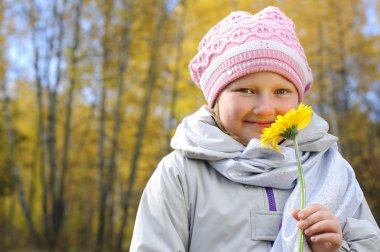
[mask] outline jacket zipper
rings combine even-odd
[[[269,187],[265,187],[266,192],[268,200],[269,206],[269,210],[272,211],[277,211],[276,208],[276,204],[274,195],[273,188]]]
[[[272,211],[276,211],[276,204],[274,195],[273,188],[269,187],[265,187],[266,192],[268,200],[269,206],[269,210]],[[272,241],[270,242],[271,246],[272,248],[274,243],[273,241]],[[281,226],[281,224],[279,228],[280,230]]]

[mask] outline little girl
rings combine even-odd
[[[293,22],[276,7],[267,7],[255,15],[245,12],[233,12],[221,21],[207,33],[200,43],[197,54],[189,65],[191,77],[204,93],[208,106],[204,106],[188,117],[179,125],[171,143],[174,151],[161,161],[144,190],[137,215],[130,251],[194,252],[297,251],[297,231],[301,228],[305,235],[305,251],[321,252],[338,251],[378,251],[380,244],[380,232],[368,206],[350,165],[342,158],[337,149],[337,138],[328,133],[328,124],[314,113],[310,124],[297,135],[306,185],[307,207],[300,211],[298,177],[292,141],[282,140],[279,144],[281,152],[262,147],[259,139],[263,129],[270,126],[277,117],[298,106],[313,83],[313,77],[302,47],[295,33]]]

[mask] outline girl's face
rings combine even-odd
[[[241,143],[246,144],[253,138],[260,138],[263,129],[270,126],[275,120],[278,115],[282,115],[293,108],[297,108],[299,103],[297,90],[292,83],[280,75],[272,72],[257,72],[242,77],[234,81],[222,91],[218,99],[218,103],[219,117],[222,125],[228,133],[238,138]]]

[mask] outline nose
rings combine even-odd
[[[253,113],[254,113],[259,116],[264,116],[273,115],[275,112],[274,104],[272,100],[269,97],[265,96],[261,96],[257,101],[254,107],[253,108]]]

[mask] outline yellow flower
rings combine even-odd
[[[269,127],[264,129],[262,134],[260,140],[263,146],[271,144],[274,149],[278,151],[280,150],[278,146],[278,141],[283,138],[287,139],[294,140],[298,133],[298,131],[304,128],[310,123],[312,115],[312,110],[311,106],[304,105],[301,102],[297,109],[298,110],[292,109],[282,116],[278,115],[275,122]]]
[[[263,146],[271,144],[274,149],[278,151],[280,150],[278,146],[278,141],[283,138],[293,140],[295,149],[296,160],[297,164],[297,169],[299,177],[301,202],[301,209],[305,208],[306,200],[306,195],[305,182],[303,174],[303,169],[300,161],[298,144],[296,138],[298,131],[306,127],[310,123],[312,115],[312,108],[301,103],[296,110],[292,109],[283,116],[279,115],[274,123],[269,127],[264,129],[262,134],[260,140]],[[300,228],[298,231],[298,251],[303,252],[304,240],[304,233]]]

